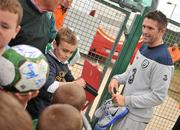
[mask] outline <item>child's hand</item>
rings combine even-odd
[[[15,97],[25,108],[27,106],[27,102],[38,95],[39,91],[38,90],[36,91],[29,92],[25,94],[16,93],[15,92],[13,96],[15,96]]]
[[[86,83],[84,79],[82,78],[80,78],[74,81],[77,85],[84,87],[85,87]]]

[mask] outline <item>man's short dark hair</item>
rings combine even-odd
[[[146,18],[151,19],[157,21],[159,25],[159,29],[163,29],[167,27],[168,21],[166,15],[164,15],[161,11],[155,10],[157,11],[152,11],[146,14],[145,17]]]

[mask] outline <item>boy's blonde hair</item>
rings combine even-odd
[[[67,27],[62,27],[57,34],[55,40],[57,45],[58,45],[62,42],[60,41],[64,41],[72,45],[77,45],[77,39],[76,35],[74,31]]]
[[[82,110],[85,104],[86,100],[86,96],[85,91],[83,87],[78,85],[77,84],[72,82],[73,83],[67,83],[60,86],[59,87],[55,92],[53,96],[53,104],[69,104],[73,106],[79,110],[79,111]]]
[[[70,105],[66,104],[54,104],[49,106],[41,113],[38,124],[37,129],[40,130],[81,130],[82,124],[82,117],[80,113],[77,109]]]
[[[9,11],[10,12],[18,15],[17,26],[20,25],[22,18],[23,14],[23,10],[21,4],[20,5],[19,0],[0,0],[0,10],[7,11]]]

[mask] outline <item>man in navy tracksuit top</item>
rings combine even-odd
[[[116,121],[116,123],[112,126],[112,130],[144,130],[152,117],[153,113],[153,108],[163,102],[167,94],[174,68],[171,57],[167,48],[162,39],[167,27],[167,18],[162,12],[158,11],[154,11],[148,13],[145,17],[142,27],[142,33],[144,44],[139,50],[132,65],[125,73],[113,76],[113,77],[109,85],[108,89],[111,94],[114,101],[118,106],[126,106],[129,108],[129,112],[126,117],[120,120]],[[122,95],[118,94],[114,94],[112,90],[114,87],[118,87],[119,84],[126,84]]]
[[[45,108],[46,107],[50,105],[52,101],[52,98],[53,94],[57,89],[59,87],[66,82],[74,82],[78,85],[81,86],[85,86],[85,81],[81,78],[77,80],[75,80],[70,71],[68,65],[68,60],[76,49],[77,47],[77,39],[75,34],[72,30],[67,27],[64,27],[60,29],[60,30],[57,34],[55,41],[53,43],[53,49],[48,52],[46,56],[48,60],[50,69],[49,75],[47,81],[44,86],[40,89],[39,95],[35,98],[29,101],[27,107],[28,112],[30,113],[33,119],[34,119],[38,118],[40,114]]]

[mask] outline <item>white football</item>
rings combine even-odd
[[[18,46],[14,46],[8,49],[3,53],[2,58],[5,59],[3,63],[3,64],[7,64],[2,68],[4,68],[4,72],[0,72],[0,84],[5,90],[15,92],[19,92],[23,93],[26,92],[40,89],[45,83],[47,79],[49,71],[49,68],[48,63],[45,56],[44,55],[40,50],[34,47],[26,45],[16,45]],[[1,63],[0,65],[1,67]],[[3,79],[2,77],[3,75]]]

